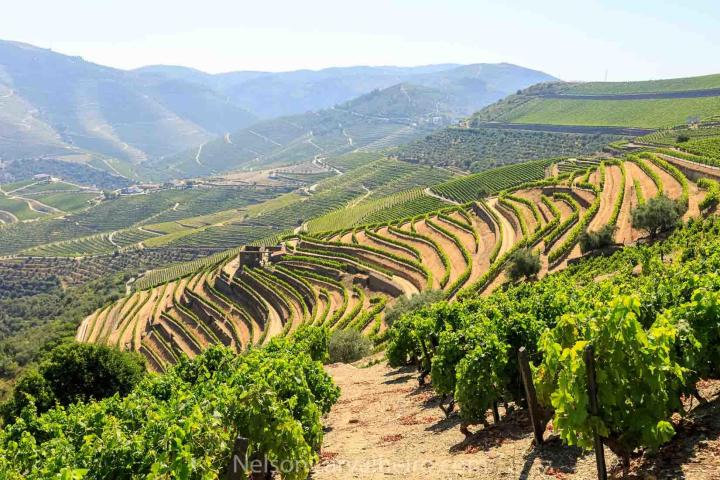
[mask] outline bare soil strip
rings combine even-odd
[[[433,247],[431,247],[424,242],[412,240],[394,234],[385,227],[379,230],[379,233],[395,240],[402,241],[402,242],[415,248],[420,252],[423,264],[432,272],[434,277],[434,288],[440,288],[439,280],[444,275],[445,269],[440,257]]]
[[[617,226],[615,234],[615,238],[616,242],[627,243],[632,243],[634,240],[634,236],[637,232],[633,231],[631,219],[632,209],[637,206],[637,196],[635,195],[633,177],[626,171],[626,180],[623,201],[617,222]]]
[[[365,231],[359,231],[356,235],[359,244],[364,245],[388,251],[394,254],[412,261],[417,261],[417,258],[407,251],[394,245],[377,241],[373,238],[368,236]],[[377,232],[384,237],[388,236],[386,226],[385,228],[385,233]]]
[[[473,254],[473,268],[467,284],[470,285],[479,279],[490,267],[490,256],[494,248],[496,241],[496,236],[489,224],[475,215],[471,215],[473,229],[477,232],[480,239],[480,245],[477,253]]]
[[[590,223],[588,229],[592,231],[597,231],[607,224],[612,215],[613,209],[622,180],[622,173],[619,166],[610,165],[606,168],[605,185],[601,194],[600,206],[598,212]]]
[[[496,217],[498,218],[503,230],[502,245],[498,256],[500,257],[510,250],[516,241],[516,234],[514,225],[497,209],[497,198],[493,198],[487,201],[488,207],[494,212]]]
[[[678,181],[663,169],[657,166],[648,159],[644,162],[653,170],[657,173],[662,181],[662,183],[664,190],[664,194],[670,198],[675,199],[679,198],[682,194],[682,187]]]
[[[448,285],[455,281],[466,266],[465,261],[461,253],[453,242],[429,227],[424,220],[416,223],[415,225],[417,233],[430,237],[435,241],[446,254],[450,263],[450,273]]]
[[[327,369],[341,389],[341,398],[325,420],[326,430],[319,462],[310,477],[314,480],[330,480],[345,479],[376,480],[392,478],[407,480],[470,479],[547,479],[584,480],[597,478],[594,455],[566,446],[548,429],[545,434],[546,443],[540,451],[531,447],[533,438],[529,420],[522,409],[508,414],[500,407],[502,420],[494,426],[489,414],[490,428],[475,427],[473,435],[467,438],[459,431],[459,418],[456,412],[446,419],[438,407],[438,399],[429,387],[418,388],[416,369],[391,369],[382,362],[366,369],[344,364],[329,365]],[[717,478],[720,470],[720,402],[717,397],[718,382],[708,383],[701,391],[710,401],[708,405],[694,409],[678,427],[678,436],[657,454],[633,460],[631,475],[635,478],[703,480]],[[606,448],[606,457],[612,478],[620,478],[619,460]]]

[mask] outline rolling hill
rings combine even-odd
[[[402,83],[407,83],[439,89],[447,93],[465,98],[467,113],[516,91],[536,83],[551,81],[556,79],[544,73],[509,64],[502,63],[465,65],[443,64],[414,67],[372,67],[364,66],[321,69],[317,71],[305,70],[279,73],[242,71],[211,75],[191,68],[172,66],[148,66],[135,71],[139,76],[179,80],[202,84],[225,95],[234,103],[251,111],[262,118],[294,115],[327,108],[350,100],[377,89],[383,89]]]
[[[718,115],[720,107],[720,74],[707,76],[653,81],[630,82],[552,83],[531,87],[505,99],[475,115],[472,120],[472,125],[479,126],[487,122],[591,126],[596,127],[630,127],[654,129],[682,124],[694,116],[704,121]]]
[[[103,187],[123,183],[122,176],[134,181],[203,175],[255,163],[293,163],[326,152],[338,152],[363,147],[375,149],[402,143],[536,82],[556,80],[544,73],[508,64],[483,64],[463,66],[448,64],[413,67],[354,67],[277,73],[240,71],[214,75],[185,67],[151,66],[131,71],[118,70],[23,43],[0,40],[0,161],[0,178],[11,181],[46,171],[33,161],[41,158],[55,170],[75,181],[104,174],[96,183]],[[73,168],[57,161],[73,162]]]
[[[245,110],[227,102],[226,98],[206,87],[188,82],[144,79],[130,73],[94,64],[83,60],[24,44],[2,41],[0,45],[0,102],[3,157],[7,159],[48,154],[58,155],[91,152],[132,162],[141,162],[150,157],[171,153],[225,131],[252,123],[256,117]]]
[[[233,169],[265,167],[293,163],[355,150],[380,150],[405,143],[436,130],[505,95],[503,88],[513,88],[519,84],[536,80],[535,76],[513,76],[518,69],[526,73],[525,69],[508,65],[458,67],[450,71],[421,75],[414,78],[432,86],[405,82],[380,90],[374,90],[344,103],[322,110],[260,122],[174,156],[157,160],[152,164],[160,171],[166,169],[167,175],[191,177],[219,173]],[[488,72],[487,81],[482,78]]]
[[[394,155],[403,160],[453,166],[479,171],[497,165],[545,157],[587,155],[600,150],[605,145],[619,139],[648,134],[658,129],[684,124],[690,119],[711,121],[720,115],[720,74],[700,77],[636,82],[545,83],[531,86],[482,109],[460,124],[434,133],[397,150]]]

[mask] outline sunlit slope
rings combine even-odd
[[[562,161],[525,178],[518,176],[515,185],[486,198],[472,200],[472,193],[489,190],[487,175],[470,176],[458,187],[434,186],[427,194],[445,202],[444,208],[387,222],[363,223],[347,228],[305,233],[301,228],[267,251],[257,247],[241,248],[186,272],[176,271],[174,276],[149,275],[135,293],[94,313],[84,321],[77,334],[78,340],[105,343],[142,352],[155,370],[163,370],[184,355],[192,356],[213,344],[223,343],[239,351],[293,331],[305,324],[324,325],[331,329],[357,329],[379,341],[385,328],[384,313],[401,297],[429,290],[440,290],[450,300],[461,292],[483,294],[492,291],[505,281],[504,268],[515,250],[528,247],[541,255],[542,275],[561,268],[581,254],[577,242],[583,231],[614,225],[616,242],[633,243],[641,233],[631,228],[631,208],[660,193],[689,202],[688,216],[699,214],[700,191],[672,164],[653,154],[645,154],[624,160],[578,162]],[[468,192],[463,204],[454,200],[463,190]],[[568,172],[554,177],[543,178],[543,172]],[[343,209],[352,217],[353,205]]]
[[[479,126],[486,122],[613,127],[633,127],[653,129],[683,124],[690,118],[706,120],[720,114],[720,75],[666,80],[634,82],[600,82],[574,84],[554,83],[531,87],[501,101],[477,113],[472,120],[472,125]]]

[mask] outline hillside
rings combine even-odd
[[[214,75],[183,67],[152,66],[130,71],[117,70],[22,43],[2,41],[0,45],[0,151],[0,179],[11,182],[40,173],[57,173],[76,182],[90,179],[103,188],[138,180],[166,180],[171,178],[200,176],[250,166],[298,163],[320,154],[340,153],[360,148],[381,149],[409,141],[533,83],[555,79],[543,73],[508,64],[436,65],[421,67],[354,67],[278,73],[256,72],[232,72]],[[268,120],[281,115],[293,115],[273,120]]]
[[[227,96],[234,103],[243,107],[264,118],[293,115],[328,108],[375,90],[380,90],[402,83],[407,83],[439,89],[449,94],[466,98],[466,108],[478,108],[532,84],[556,80],[544,73],[509,64],[480,64],[468,65],[440,64],[416,67],[353,67],[331,68],[316,71],[304,70],[280,73],[241,71],[213,75],[187,68],[170,66],[150,66],[135,70],[138,74],[192,82],[205,85]]]
[[[451,70],[412,76],[411,81],[372,91],[346,102],[322,110],[260,122],[174,156],[160,159],[153,163],[158,169],[167,171],[167,175],[196,176],[215,174],[234,169],[263,168],[308,160],[355,150],[381,150],[410,141],[451,123],[513,91],[512,87],[548,77],[543,74],[504,64],[461,67]]]
[[[471,122],[475,127],[487,122],[551,125],[569,125],[603,127],[631,127],[653,129],[684,124],[691,116],[705,121],[717,115],[720,104],[720,74],[701,77],[640,82],[569,84],[549,84],[531,87],[505,99],[474,115]]]
[[[519,161],[550,157],[588,155],[602,150],[604,146],[621,139],[645,135],[657,130],[685,124],[690,119],[710,121],[720,115],[720,74],[701,77],[638,82],[545,83],[532,86],[489,105],[459,124],[440,130],[393,151],[393,155],[402,160],[431,164],[453,166],[478,172],[490,167]]]
[[[45,155],[63,156],[67,155],[80,156],[86,152],[131,162],[141,162],[150,157],[172,153],[226,131],[249,124],[255,117],[246,110],[228,103],[224,97],[203,86],[181,81],[142,81],[132,74],[25,44],[3,41],[0,45],[0,64],[2,71],[0,78],[0,128],[4,133],[0,139],[4,160]]]
[[[572,163],[547,161],[516,165],[435,184],[424,192],[444,202],[428,212],[421,197],[404,197],[409,205],[398,210],[404,217],[395,219],[388,211],[396,208],[390,196],[380,199],[387,208],[379,218],[368,212],[361,216],[352,213],[363,204],[352,201],[344,208],[295,229],[275,247],[273,242],[259,242],[256,247],[235,249],[188,270],[173,268],[150,273],[137,283],[138,292],[88,317],[78,331],[78,340],[113,344],[141,351],[156,370],[164,370],[183,353],[193,356],[212,343],[223,343],[239,351],[253,344],[263,344],[275,335],[286,335],[303,325],[316,324],[335,329],[357,328],[379,342],[388,326],[383,315],[399,298],[438,288],[448,299],[490,293],[506,281],[505,265],[514,252],[525,246],[539,253],[542,269],[539,276],[562,269],[581,254],[577,242],[582,232],[613,224],[615,241],[624,244],[634,243],[642,234],[631,227],[631,212],[638,204],[662,192],[689,205],[687,217],[698,215],[703,195],[676,167],[654,154],[648,153],[621,161]],[[309,202],[327,192],[344,192],[358,183],[372,193],[371,178],[362,168],[320,183]],[[556,177],[544,178],[551,171],[569,172]],[[390,172],[378,173],[376,182],[387,178]],[[280,217],[280,210],[268,211],[272,217]],[[261,225],[258,217],[250,223]]]
[[[686,301],[699,280],[713,286],[713,274],[691,280],[688,272],[714,268],[702,260],[717,229],[714,220],[694,221],[663,246],[623,250],[613,258],[580,261],[579,238],[583,232],[613,225],[613,240],[622,246],[635,243],[645,234],[631,227],[632,211],[660,193],[687,205],[686,221],[712,210],[718,199],[717,175],[703,162],[686,160],[684,151],[646,147],[647,151],[605,160],[552,159],[507,166],[478,174],[453,177],[445,170],[354,153],[271,173],[267,181],[325,177],[314,184],[257,203],[259,184],[233,187],[247,205],[193,218],[190,213],[217,203],[215,188],[180,190],[137,196],[104,205],[86,219],[115,234],[85,237],[19,253],[0,262],[7,279],[16,274],[18,290],[27,278],[23,271],[40,278],[46,272],[90,278],[93,270],[114,268],[108,261],[161,252],[193,252],[192,243],[183,244],[185,237],[215,241],[220,252],[148,272],[127,284],[128,294],[108,298],[92,312],[85,301],[79,310],[88,313],[75,333],[75,339],[139,352],[153,371],[174,375],[185,356],[204,362],[202,352],[217,344],[227,347],[227,358],[249,358],[278,350],[277,339],[289,339],[309,326],[328,328],[329,332],[359,330],[379,349],[385,349],[393,365],[407,363],[416,334],[403,334],[419,316],[432,316],[424,328],[442,328],[442,322],[475,322],[461,325],[463,342],[481,341],[493,350],[487,355],[470,351],[480,368],[468,370],[464,361],[457,368],[458,390],[451,389],[460,411],[443,418],[435,407],[448,403],[446,379],[455,376],[455,362],[439,354],[424,365],[445,365],[454,372],[448,377],[438,370],[432,372],[433,390],[421,386],[412,398],[417,379],[380,364],[356,375],[339,366],[327,367],[344,389],[340,403],[330,412],[328,435],[315,476],[326,479],[355,459],[356,447],[380,461],[400,458],[383,452],[394,445],[436,453],[438,463],[459,452],[472,456],[460,464],[476,469],[497,455],[505,455],[515,446],[525,452],[531,446],[527,419],[511,362],[502,363],[519,341],[532,348],[533,363],[543,360],[535,346],[541,328],[554,327],[554,316],[596,308],[599,318],[633,323],[640,315],[638,307],[626,316],[606,313],[596,300],[611,300],[620,287],[661,301],[641,310],[655,313]],[[592,459],[560,444],[566,429],[584,428],[555,421],[547,434],[553,460],[552,469],[539,462],[541,473],[584,476],[593,469]],[[0,305],[7,305],[5,341],[36,334],[41,321],[17,323],[20,301],[37,312],[36,295],[15,299],[10,295]],[[387,317],[403,298],[434,290],[451,303],[438,303],[391,325]],[[509,282],[510,258],[524,247],[539,254],[539,282]],[[2,354],[3,365],[11,373],[39,354],[38,349],[57,340],[72,322],[66,321],[33,345]],[[388,433],[388,420],[369,416],[370,394],[396,400],[392,416],[401,425]],[[2,186],[7,196],[47,199],[42,186],[22,183]],[[637,352],[650,367],[669,358],[633,345],[622,352]],[[685,407],[698,425],[708,425],[704,408]],[[693,433],[673,420],[680,442],[693,442]],[[438,336],[441,348],[452,348],[460,342],[446,332]],[[667,464],[692,474],[698,469],[681,458]],[[716,385],[702,381],[697,394],[711,399]],[[645,340],[653,343],[669,326],[662,324]],[[654,460],[644,457],[633,469],[653,468]],[[173,248],[151,247],[149,242],[162,237]],[[656,299],[650,295],[660,282],[667,291]],[[661,146],[671,134],[644,140]],[[47,279],[49,292],[57,292],[57,277]],[[442,465],[426,465],[416,479]],[[689,141],[713,139],[710,130]],[[2,227],[32,227],[43,220]],[[523,460],[535,470],[536,455]],[[37,295],[57,306],[50,293]],[[242,232],[265,236],[254,242]],[[498,419],[488,413],[497,401]],[[486,372],[508,389],[485,378]],[[686,319],[681,308],[671,315]],[[136,272],[125,265],[117,273]],[[486,426],[467,431],[473,422]],[[625,457],[615,457],[608,455],[615,465]]]

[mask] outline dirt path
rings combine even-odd
[[[657,166],[652,162],[650,160],[646,160],[646,164],[654,171],[658,174],[662,182],[664,194],[670,198],[674,199],[679,198],[682,194],[682,186],[668,173],[663,169]]]
[[[461,252],[457,247],[454,242],[429,227],[423,220],[415,224],[417,233],[432,238],[446,254],[450,263],[450,273],[448,285],[452,284],[464,270],[467,266]]]
[[[4,211],[5,210],[0,210],[0,222],[5,223],[15,223],[19,222],[19,220],[15,215],[10,212]]]
[[[627,244],[631,243],[636,239],[638,232],[633,231],[631,219],[632,211],[637,205],[637,197],[635,193],[635,189],[632,175],[626,170],[626,178],[623,201],[617,222],[617,229],[615,233],[615,238],[616,242]],[[630,162],[626,162],[626,168]]]
[[[605,185],[601,194],[600,205],[596,215],[589,224],[588,230],[594,231],[598,230],[607,224],[612,214],[614,205],[622,180],[622,174],[619,166],[610,165],[606,168]]]
[[[320,464],[314,469],[311,478],[315,480],[359,479],[364,480],[399,478],[406,480],[532,478],[548,478],[554,471],[569,472],[575,469],[578,475],[573,478],[591,478],[594,461],[592,454],[581,458],[578,451],[560,446],[558,442],[552,442],[541,457],[529,450],[532,437],[526,417],[519,413],[507,419],[505,423],[477,433],[468,440],[459,431],[459,418],[454,414],[447,420],[437,406],[437,399],[429,388],[417,388],[416,372],[409,370],[393,370],[383,364],[365,368],[357,368],[350,365],[338,364],[329,366],[328,370],[342,390],[341,399],[326,420],[327,430],[323,444]]]
[[[440,288],[439,279],[444,275],[445,269],[441,260],[435,249],[423,242],[411,239],[397,235],[389,231],[387,227],[384,227],[378,231],[380,233],[394,239],[402,242],[417,249],[421,253],[422,263],[433,273],[434,279],[434,288]]]
[[[450,199],[437,194],[430,189],[430,187],[429,187],[424,190],[425,194],[440,200],[456,205],[460,205],[459,202]]]
[[[526,414],[521,409],[505,417],[504,409],[500,409],[504,420],[488,429],[474,428],[476,433],[467,439],[459,431],[459,417],[455,413],[447,420],[437,406],[438,400],[430,388],[418,388],[415,369],[393,370],[382,362],[366,369],[338,363],[325,367],[342,391],[341,397],[325,420],[326,430],[319,464],[314,469],[310,478],[314,480],[331,480],[346,479],[375,480],[393,478],[406,480],[497,479],[549,479],[586,480],[597,478],[594,456],[563,445],[549,430],[545,432],[546,443],[542,450],[531,449],[532,434]],[[703,480],[720,478],[720,422],[717,381],[700,390],[706,397],[716,399],[689,415],[687,426],[678,427],[678,437],[657,456],[635,460],[633,466],[635,478]],[[606,448],[607,464],[612,473],[618,474],[616,457]],[[702,425],[694,424],[695,419],[702,419]]]
[[[499,255],[501,256],[512,248],[516,240],[516,236],[515,229],[511,222],[497,209],[497,198],[492,198],[487,203],[488,207],[492,210],[500,221],[503,231],[502,244]]]

